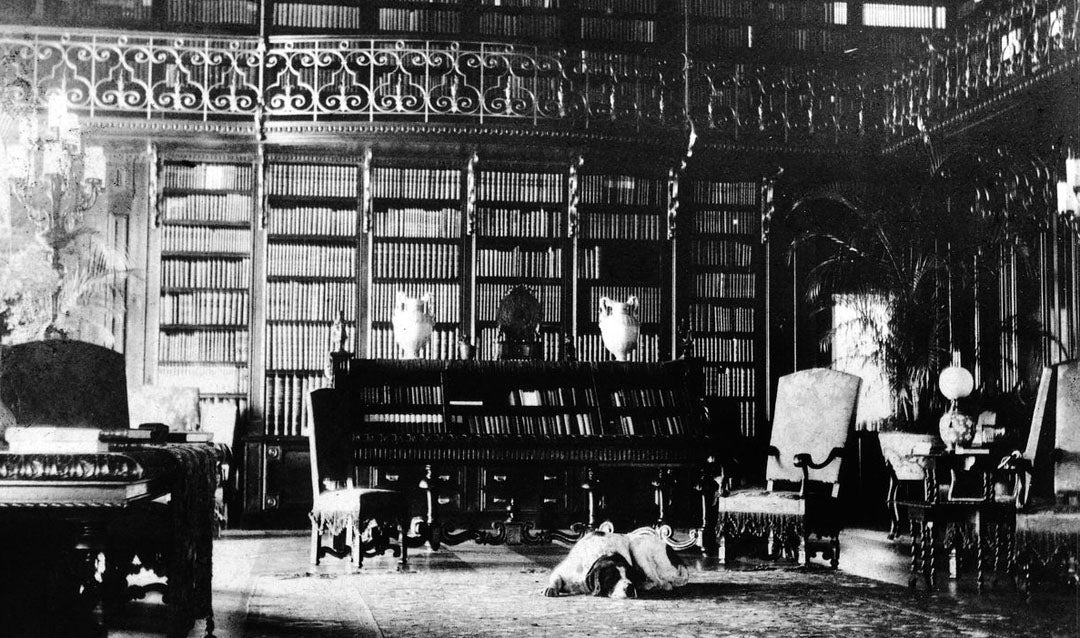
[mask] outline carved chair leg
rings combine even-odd
[[[350,561],[355,570],[362,567],[364,548],[361,538],[361,531],[362,517],[351,520],[347,528],[347,543],[350,549]]]
[[[909,526],[911,534],[911,549],[910,570],[908,584],[909,588],[915,589],[917,586],[919,572],[921,571],[921,527],[916,525],[916,520],[912,517],[909,521]]]
[[[899,507],[896,501],[898,490],[898,482],[891,476],[887,494],[887,504],[890,515],[890,527],[888,535],[888,539],[892,540],[899,534],[899,522],[900,516]]]
[[[809,546],[809,534],[805,532],[799,535],[798,553],[797,558],[799,564],[805,566],[809,566],[811,553]]]
[[[717,550],[717,555],[718,563],[723,565],[727,563],[727,555],[728,537],[726,533],[721,533],[719,536],[719,540]]]
[[[839,537],[835,536],[830,539],[830,546],[832,551],[832,555],[830,561],[830,567],[835,570],[839,567],[840,546]]]

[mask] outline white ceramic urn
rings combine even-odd
[[[598,322],[603,342],[608,351],[612,353],[617,361],[627,361],[629,354],[636,348],[640,330],[640,321],[638,315],[639,304],[636,296],[630,296],[625,303],[617,302],[605,297],[600,298],[600,312]]]
[[[412,359],[419,358],[421,350],[426,346],[431,337],[435,322],[431,312],[431,293],[425,293],[419,298],[410,297],[399,290],[396,294],[395,308],[392,318],[393,332],[395,341],[402,350],[406,359]]]

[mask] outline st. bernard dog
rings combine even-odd
[[[605,529],[588,533],[575,544],[567,556],[552,572],[547,586],[543,591],[544,596],[557,596],[561,594],[588,594],[618,598],[634,598],[638,591],[656,589],[668,590],[686,584],[689,579],[688,570],[655,529],[640,528],[628,534],[621,534]]]

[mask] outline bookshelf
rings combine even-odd
[[[754,436],[760,415],[760,385],[763,381],[763,352],[760,336],[763,311],[760,302],[765,292],[761,278],[760,209],[758,184],[752,182],[697,181],[692,183],[686,208],[690,222],[688,249],[687,320],[694,337],[695,355],[703,360],[704,395],[725,398],[738,414],[739,429],[744,435]]]
[[[462,268],[464,243],[461,208],[461,169],[440,166],[424,167],[387,165],[371,167],[371,224],[369,255],[370,326],[368,336],[367,353],[370,358],[400,358],[400,350],[393,340],[392,318],[398,291],[416,299],[430,293],[433,302],[429,310],[434,316],[435,326],[429,343],[420,355],[426,359],[446,359],[456,357],[459,332],[462,320]]]
[[[157,286],[153,382],[163,385],[198,387],[204,402],[234,401],[241,412],[246,411],[250,373],[248,366],[251,344],[249,328],[251,305],[250,299],[254,172],[252,163],[191,161],[178,158],[163,160],[158,181],[160,228],[156,228],[161,260],[156,264]]]
[[[462,32],[463,18],[466,0],[381,0],[374,3],[374,31],[383,35],[392,35],[411,36],[415,35],[438,36],[457,36]]]
[[[639,300],[640,336],[636,350],[630,354],[629,361],[657,361],[661,358],[663,325],[670,302],[669,291],[665,291],[666,256],[670,253],[665,231],[667,184],[663,179],[622,174],[585,174],[580,177],[580,230],[576,240],[577,282],[577,354],[581,361],[606,361],[612,358],[603,345],[598,324],[600,301],[603,296],[622,303],[632,295]]]
[[[342,318],[350,341],[355,335],[358,296],[357,249],[359,206],[359,167],[355,164],[316,164],[274,161],[267,168],[267,234],[264,407],[264,435],[295,436],[305,434],[310,424],[309,391],[326,386],[327,351],[336,345],[335,322]]]
[[[546,43],[561,42],[565,36],[566,12],[560,11],[567,3],[563,0],[478,0],[476,30],[479,36],[484,40],[516,41],[520,40]]]
[[[545,360],[556,360],[564,325],[567,291],[564,275],[570,258],[565,219],[565,177],[562,173],[540,170],[484,170],[479,172],[477,194],[477,227],[473,249],[474,291],[476,314],[476,334],[478,358],[494,360],[498,353],[496,312],[501,299],[516,286],[525,285],[543,307],[540,339]]]
[[[655,521],[655,506],[649,506],[655,491],[648,479],[664,469],[678,477],[662,489],[691,495],[690,500],[701,504],[693,489],[700,463],[707,457],[712,443],[697,418],[694,363],[686,361],[660,363],[579,363],[519,361],[405,361],[350,359],[348,353],[335,354],[336,416],[352,433],[352,454],[359,465],[357,480],[363,486],[400,488],[410,501],[411,511],[424,516],[421,537],[434,543],[454,544],[474,538],[482,542],[522,542],[515,534],[528,534],[532,526],[554,533],[582,520],[595,524],[597,514],[621,516],[628,526]],[[593,468],[613,479],[603,492],[616,506],[600,511],[595,502]],[[666,512],[674,524],[700,525],[700,507]],[[616,479],[628,473],[645,480],[623,482]]]

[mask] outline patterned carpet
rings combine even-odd
[[[825,569],[776,568],[744,563],[732,568],[698,563],[690,586],[629,601],[586,597],[545,598],[539,594],[549,571],[567,551],[561,547],[481,547],[469,544],[434,553],[422,551],[413,557],[409,571],[400,574],[391,558],[369,559],[360,573],[351,573],[345,563],[329,557],[318,569],[306,565],[306,537],[225,538],[215,546],[215,603],[218,637],[271,638],[301,636],[411,638],[415,637],[592,636],[627,636],[808,637],[812,636],[999,637],[1080,637],[1080,605],[1074,592],[1064,591],[1043,595],[1028,603],[1010,588],[1001,587],[987,595],[911,592],[904,588]],[[109,633],[113,636],[147,636],[144,623]],[[191,636],[201,635],[201,622]]]

